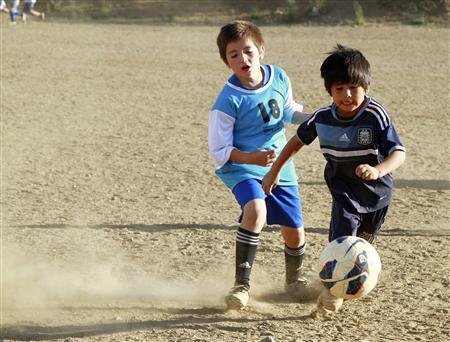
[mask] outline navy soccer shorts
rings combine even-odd
[[[365,213],[359,213],[354,209],[344,203],[333,199],[332,210],[332,214],[329,232],[329,242],[339,237],[346,236],[371,236],[369,242],[373,242],[376,236],[385,220],[386,215],[388,210],[388,206],[373,212]]]

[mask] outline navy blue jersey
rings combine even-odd
[[[308,145],[319,136],[320,149],[327,161],[324,176],[334,200],[348,202],[358,213],[369,213],[389,205],[392,196],[393,180],[392,175],[388,174],[380,179],[372,181],[366,181],[355,175],[355,168],[361,164],[368,164],[374,166],[383,161],[388,155],[397,150],[403,151],[405,150],[388,115],[382,105],[366,96],[366,104],[351,120],[345,120],[337,116],[335,103],[329,106],[316,111],[310,119],[299,126],[297,134],[302,143]]]

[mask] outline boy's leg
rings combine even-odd
[[[386,207],[374,212],[365,214],[361,214],[354,212],[338,201],[333,198],[332,211],[332,215],[329,234],[329,242],[339,237],[349,235],[362,237],[371,243],[373,242],[384,221],[388,208]],[[329,290],[324,288],[319,297],[317,304],[316,316],[325,316],[331,313],[337,312],[343,304],[343,299],[332,296]]]
[[[282,226],[281,231],[283,238],[285,242],[284,249],[285,258],[286,274],[286,284],[291,284],[295,282],[301,278],[301,273],[303,266],[303,259],[306,245],[304,233],[304,229],[302,228],[298,229]]]
[[[332,295],[328,289],[323,288],[318,298],[316,308],[312,315],[318,318],[324,318],[334,313],[338,312],[342,305],[344,300],[342,298],[338,298]]]
[[[233,309],[240,309],[246,306],[249,298],[250,281],[250,277],[259,241],[259,236],[266,220],[266,205],[264,199],[264,194],[260,185],[256,180],[247,180],[236,185],[233,192],[237,200],[243,209],[239,228],[236,237],[235,281],[234,285],[225,299],[228,308]]]
[[[4,0],[1,0],[0,5],[0,10],[5,13],[9,13],[9,9],[6,6],[6,4]]]
[[[377,235],[381,227],[385,220],[386,215],[388,210],[388,206],[374,212],[368,213],[362,215],[362,221],[360,226],[357,231],[357,236],[362,238],[366,240],[372,244],[375,240]]]
[[[337,238],[344,236],[355,236],[358,229],[362,221],[362,215],[356,212],[347,206],[342,202],[333,197],[331,219],[329,233],[329,241],[332,241]],[[314,313],[318,318],[326,316],[331,313],[337,312],[343,304],[343,299],[333,296],[327,288],[323,287],[323,288],[318,298],[316,311]]]
[[[16,13],[15,12],[12,8],[9,12],[11,23],[16,23],[15,16]]]
[[[25,3],[24,6],[23,12],[26,13],[28,13],[34,16],[39,17],[43,20],[45,19],[45,15],[44,12],[40,12],[34,9],[34,4],[32,3]]]
[[[25,13],[21,12],[17,12],[17,11],[10,10],[9,14],[10,16],[11,22],[12,24],[16,24],[16,17],[21,17],[23,23],[26,23],[27,18]]]
[[[19,5],[19,0],[13,0],[12,2],[11,0],[11,5],[9,15],[10,15],[11,23],[15,24],[16,22],[16,16],[19,16],[18,9],[17,9]]]
[[[329,233],[329,240],[330,242],[337,238],[344,236],[356,236],[358,228],[361,224],[362,220],[362,215],[353,210],[343,203],[333,198],[332,207],[331,219]]]
[[[285,288],[287,293],[299,300],[305,300],[317,298],[319,291],[303,274],[303,263],[306,245],[303,227],[298,229],[290,227],[282,226],[281,230],[285,243],[284,250],[286,275]]]
[[[266,198],[267,208],[267,220],[268,224],[278,224],[281,228],[281,233],[285,243],[284,249],[286,277],[285,288],[288,293],[302,299],[310,298],[317,295],[317,291],[313,291],[306,278],[302,276],[303,261],[306,243],[303,222],[301,200],[298,188],[297,186],[278,186],[273,190],[272,194]]]
[[[225,298],[226,305],[230,309],[240,309],[246,306],[249,299],[250,277],[256,253],[257,247],[259,243],[259,233],[251,232],[240,227],[236,235],[235,279],[234,285],[228,294]]]
[[[287,293],[297,296],[302,297],[306,291],[308,283],[306,278],[302,277],[303,261],[306,245],[303,228],[298,229],[282,226],[281,231],[285,243],[284,247],[285,267],[285,289]]]

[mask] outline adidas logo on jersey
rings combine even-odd
[[[250,269],[251,268],[251,264],[250,266],[249,261],[248,263],[247,261],[243,263],[238,265],[239,269],[240,268]]]
[[[343,135],[339,137],[338,141],[349,142],[350,140],[345,132]]]

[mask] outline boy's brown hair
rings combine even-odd
[[[254,43],[258,49],[262,47],[264,43],[261,32],[258,27],[254,24],[247,21],[237,20],[229,23],[223,26],[222,27],[219,34],[217,38],[217,44],[221,58],[224,62],[228,65],[226,57],[226,50],[227,46],[230,42],[234,42],[239,40],[243,38],[250,38]]]

